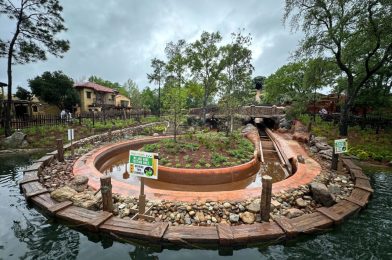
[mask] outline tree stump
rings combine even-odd
[[[101,188],[102,199],[103,207],[103,211],[112,212],[113,212],[113,207],[112,192],[111,177],[109,176],[105,176],[100,178]]]
[[[64,162],[64,156],[63,141],[62,139],[58,139],[56,140],[57,144],[57,158],[59,162]]]

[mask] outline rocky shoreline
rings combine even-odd
[[[192,203],[158,200],[147,201],[147,208],[151,207],[150,214],[157,221],[165,221],[174,226],[181,225],[189,225],[204,226],[215,225],[219,223],[225,223],[233,225],[250,224],[260,221],[260,198],[251,198],[244,201],[199,201]],[[296,189],[273,195],[271,206],[271,218],[283,216],[291,218],[314,212],[320,206],[330,206],[349,196],[355,185],[348,173],[339,173],[329,170],[329,163],[317,154],[313,156],[322,165],[322,173],[310,184],[301,186]],[[107,143],[102,141],[93,145],[78,147],[75,158],[67,156],[66,161],[62,163],[55,161],[43,170],[39,176],[40,182],[51,191],[51,197],[59,201],[71,200],[75,206],[96,210],[102,209],[102,198],[100,192],[96,192],[87,186],[88,178],[81,176],[74,177],[72,173],[72,166],[74,161],[78,156]],[[132,210],[137,209],[138,197],[130,197],[114,194],[114,214],[125,219],[133,217]]]

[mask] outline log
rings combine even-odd
[[[100,178],[101,188],[102,197],[103,207],[103,211],[112,212],[113,212],[113,205],[112,192],[111,177],[109,176],[105,176]]]

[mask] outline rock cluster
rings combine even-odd
[[[317,137],[311,136],[310,140],[309,141],[309,148],[312,153],[317,154],[323,158],[324,159],[328,160],[332,160],[332,155],[333,151],[331,146],[327,144],[327,139],[324,137]]]
[[[45,167],[38,176],[41,183],[50,191],[52,191],[57,188],[62,187],[69,183],[70,182],[74,179],[74,177],[72,173],[72,169],[73,161],[69,160],[67,160],[64,162],[58,162],[56,159],[49,167]],[[82,191],[84,190],[80,190],[78,191]]]

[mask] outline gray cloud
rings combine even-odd
[[[47,71],[61,70],[76,80],[92,75],[96,75],[109,80],[123,83],[131,77],[141,88],[149,85],[145,74],[150,72],[150,60],[155,57],[164,58],[164,48],[166,43],[182,38],[188,41],[192,41],[199,37],[202,31],[220,31],[226,42],[230,40],[230,33],[235,31],[239,28],[243,28],[253,36],[253,63],[255,67],[255,75],[269,75],[286,62],[290,54],[295,48],[301,35],[291,35],[289,30],[284,28],[281,21],[283,13],[283,1],[269,0],[227,1],[155,0],[143,1],[73,0],[61,1],[64,8],[63,16],[68,30],[60,36],[71,41],[71,49],[61,60],[50,56],[47,61],[24,65],[18,65],[13,67],[14,85],[27,86],[27,80]],[[1,18],[0,35],[1,39],[9,39],[14,25]],[[6,61],[3,57],[0,61],[0,81],[6,82]]]

